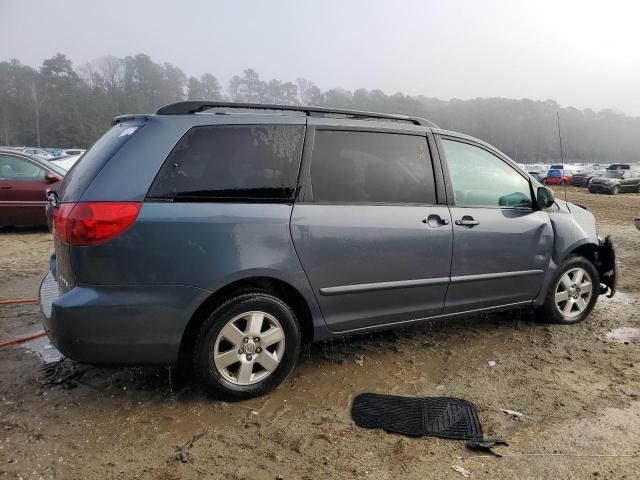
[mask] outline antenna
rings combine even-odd
[[[563,184],[564,198],[565,202],[567,202],[567,186],[564,180],[565,174],[565,166],[564,161],[563,146],[561,132],[561,128],[559,115],[559,111],[557,111],[557,124],[559,140],[560,151],[561,159],[562,170],[561,177],[561,184]]]

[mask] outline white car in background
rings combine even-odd
[[[86,149],[64,149],[66,150],[62,150],[62,154],[66,156],[79,156],[85,153]]]
[[[26,147],[16,149],[18,150],[28,154],[34,155],[46,160],[51,160],[56,157],[49,152],[45,150],[40,148]]]
[[[71,168],[79,159],[83,155],[79,154],[79,155],[68,156],[66,157],[62,157],[51,160],[51,162],[58,166],[59,166],[67,171],[71,169]]]

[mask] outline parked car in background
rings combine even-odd
[[[547,175],[543,183],[551,185],[567,185],[571,184],[572,180],[572,176],[570,172],[561,170],[557,169],[550,169],[547,173]]]
[[[602,176],[593,178],[589,186],[589,193],[603,193],[614,194],[636,192],[640,193],[640,170],[635,169],[633,170],[607,170]]]
[[[62,155],[71,156],[79,156],[83,154],[87,150],[83,149],[64,149],[66,150],[62,150]]]
[[[605,169],[610,170],[631,170],[632,168],[632,164],[628,164],[614,163],[615,164],[611,164]]]
[[[600,294],[614,294],[616,281],[615,251],[611,240],[597,238],[595,217],[584,208],[554,199],[552,189],[539,185],[497,148],[466,135],[440,129],[430,122],[414,117],[309,107],[193,102],[164,106],[154,115],[128,115],[116,118],[111,129],[89,149],[49,199],[56,250],[40,292],[44,328],[53,343],[69,358],[91,363],[175,363],[181,356],[215,395],[236,400],[260,395],[274,389],[293,370],[303,343],[467,314],[534,307],[543,321],[572,325],[587,318]]]
[[[540,183],[544,183],[544,182],[547,177],[548,170],[529,170],[526,172],[530,175]]]
[[[70,170],[73,165],[79,160],[82,155],[78,154],[79,155],[68,156],[57,158],[51,161],[55,164],[63,168],[67,171]]]
[[[65,175],[65,170],[54,164],[37,156],[27,154],[22,151],[8,150],[0,150],[0,225],[43,225],[47,223],[45,208],[47,204],[46,190],[57,187],[58,183]]]
[[[581,171],[577,173],[572,176],[572,185],[580,187],[588,187],[593,177],[601,176],[607,171],[603,169],[600,170],[591,170]]]
[[[50,160],[56,157],[53,154],[46,150],[40,148],[26,147],[22,147],[17,150],[33,156],[36,156],[46,160]]]

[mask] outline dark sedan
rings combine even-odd
[[[589,193],[602,193],[615,194],[632,192],[636,192],[640,193],[640,170],[607,170],[602,176],[593,178],[589,185]]]
[[[600,177],[605,174],[606,170],[593,170],[589,171],[582,171],[573,175],[572,181],[572,185],[577,186],[584,187],[588,187],[590,184],[592,179],[596,177]]]
[[[46,225],[45,207],[47,203],[46,190],[55,188],[59,182],[65,175],[66,171],[46,160],[19,151],[9,150],[0,150],[0,225]]]

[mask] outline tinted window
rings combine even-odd
[[[37,165],[25,159],[11,155],[0,155],[0,178],[10,180],[29,180],[31,181],[44,179],[45,173],[44,169]]]
[[[618,179],[623,178],[624,174],[624,172],[622,171],[607,171],[601,176],[604,178],[616,178]]]
[[[137,132],[142,128],[140,124],[132,124],[128,122],[124,122],[115,125],[87,150],[83,157],[82,162],[78,162],[71,168],[58,188],[58,195],[61,200],[74,201],[78,199],[82,195],[89,184],[97,175],[110,158]]]
[[[532,207],[529,182],[501,159],[484,149],[465,143],[447,140],[442,140],[451,178],[455,202],[459,206],[510,207]]]
[[[193,128],[180,140],[165,162],[151,188],[148,196],[182,199],[290,199],[294,196],[302,148],[305,127],[296,125],[279,126],[275,125],[252,126],[206,126]]]
[[[311,163],[311,184],[314,202],[391,203],[435,203],[435,192],[432,168],[425,137],[385,133],[337,131],[316,131]]]

